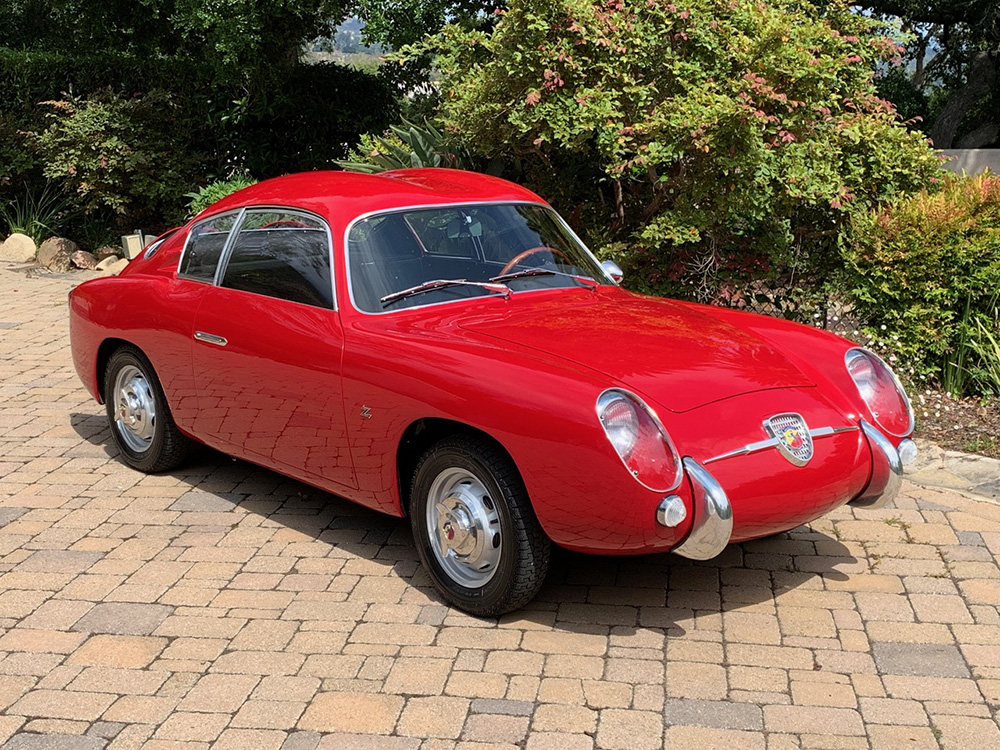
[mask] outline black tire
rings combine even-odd
[[[544,582],[550,559],[551,543],[539,524],[518,471],[509,456],[489,441],[474,435],[458,434],[441,440],[426,452],[415,467],[410,494],[410,516],[416,547],[421,560],[437,588],[446,600],[460,609],[477,616],[496,616],[521,608],[535,597]],[[484,510],[493,518],[490,529],[494,531],[490,545],[500,557],[485,573],[463,565],[463,556],[456,556],[453,550],[439,551],[440,530],[432,530],[428,509],[433,490],[441,503],[439,487],[451,476],[460,476],[466,472],[471,480],[454,485],[476,487],[486,492],[481,498]],[[460,580],[463,570],[487,579],[467,586],[467,580]],[[445,516],[435,511],[433,515],[440,521]],[[465,540],[474,538],[466,533]],[[443,525],[450,529],[448,520]]]
[[[124,461],[133,468],[146,473],[163,472],[180,466],[184,461],[193,442],[178,430],[175,424],[158,378],[150,362],[140,350],[132,346],[122,345],[110,357],[104,376],[104,399],[111,433]],[[117,418],[119,404],[116,383],[121,373],[138,373],[130,382],[139,384],[143,393],[142,398],[153,404],[153,418],[149,420],[148,438],[129,437],[129,429],[119,424]],[[146,445],[140,444],[145,439]]]

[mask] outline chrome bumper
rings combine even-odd
[[[732,535],[733,523],[732,509],[725,491],[710,473],[695,460],[685,456],[682,462],[694,488],[693,501],[693,518],[691,531],[685,541],[671,551],[677,554],[691,559],[704,560],[716,557],[728,544]]]
[[[722,486],[701,464],[689,457],[684,457],[682,464],[693,486],[693,518],[691,531],[683,543],[670,551],[691,559],[704,560],[715,558],[729,544],[733,529],[732,507]],[[883,507],[897,496],[901,487],[903,466],[899,452],[881,432],[863,419],[859,425],[868,441],[872,456],[872,475],[868,484],[859,496],[850,502],[853,507],[876,509]],[[674,525],[666,522],[657,515],[661,525]]]
[[[872,457],[872,476],[867,486],[858,497],[849,502],[855,508],[875,509],[882,508],[898,495],[902,481],[903,466],[899,452],[879,430],[862,419],[861,428],[868,441]]]

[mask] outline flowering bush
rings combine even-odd
[[[884,207],[855,215],[844,238],[843,251],[850,277],[850,291],[855,310],[866,324],[865,332],[896,356],[917,368],[916,375],[932,376],[950,392],[960,395],[1000,394],[1000,325],[997,308],[1000,304],[1000,177],[986,175],[973,178],[946,177],[937,192],[923,191],[911,197],[895,201]]]
[[[850,214],[926,184],[939,167],[927,142],[898,123],[892,105],[876,96],[872,70],[900,53],[881,22],[852,12],[843,0],[817,6],[785,0],[514,0],[491,32],[449,27],[403,54],[433,54],[441,74],[441,121],[472,152],[522,165],[525,181],[583,225],[588,241],[626,267],[626,280],[642,290],[737,303],[766,290],[740,283],[748,276],[794,286],[797,279],[818,284],[840,261],[835,248],[839,230]]]

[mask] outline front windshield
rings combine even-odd
[[[504,284],[514,293],[545,288],[584,287],[612,283],[597,262],[564,227],[553,211],[543,206],[530,204],[439,206],[376,215],[354,223],[348,238],[351,288],[354,303],[361,311],[376,312],[495,294],[497,285]],[[441,279],[479,283],[438,285],[415,294],[396,294]]]

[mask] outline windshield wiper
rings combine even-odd
[[[489,281],[494,282],[502,282],[520,278],[543,275],[556,275],[570,278],[582,283],[595,291],[600,283],[591,277],[567,273],[551,269],[539,268],[533,268],[500,275],[490,278]]]
[[[439,279],[425,282],[416,286],[405,289],[383,296],[380,300],[383,307],[401,299],[442,288],[457,286],[475,286],[496,293],[503,294],[505,298],[510,297],[511,291],[505,284],[471,281],[464,279]]]

